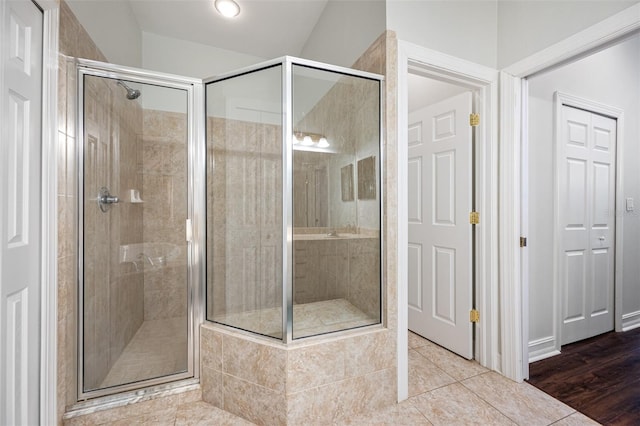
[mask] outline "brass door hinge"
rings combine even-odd
[[[480,319],[480,315],[478,310],[474,309],[473,308],[470,312],[470,322],[473,323],[478,323]]]
[[[479,224],[480,222],[479,212],[473,211],[471,212],[470,213],[470,219],[469,217],[470,224],[475,225]]]
[[[474,127],[479,125],[480,123],[480,115],[475,113],[471,113],[470,116],[470,126]]]
[[[525,237],[520,237],[520,247],[522,248],[527,246],[527,238]]]

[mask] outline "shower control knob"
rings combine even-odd
[[[120,203],[120,198],[116,196],[112,196],[109,192],[108,188],[102,187],[98,195],[97,201],[100,208],[102,212],[107,212],[110,208],[112,204]]]

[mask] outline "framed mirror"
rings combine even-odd
[[[343,202],[354,201],[354,175],[353,164],[349,164],[341,168],[341,186],[342,200]]]
[[[370,200],[376,198],[376,169],[375,156],[371,156],[366,158],[365,158],[358,161],[358,200]]]

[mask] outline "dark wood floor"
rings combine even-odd
[[[613,332],[564,346],[560,355],[530,364],[530,383],[580,412],[605,425],[640,425],[640,329],[620,333]]]

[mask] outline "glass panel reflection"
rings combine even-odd
[[[187,217],[187,92],[183,90],[136,83],[85,74],[83,124],[84,200],[81,212],[83,221],[83,297],[82,302],[83,388],[85,392],[186,372],[188,368],[188,294],[187,249],[184,237],[184,224]]]
[[[282,338],[282,226],[283,222],[282,203],[282,99],[281,94],[282,66],[273,67],[208,84],[206,89],[207,103],[207,244],[208,253],[207,274],[207,318],[219,323],[276,338]]]
[[[379,323],[380,319],[380,215],[379,180],[380,112],[379,107],[380,81],[297,65],[293,65],[293,116],[294,120],[293,159],[293,263],[294,271],[293,294],[293,337],[298,338]]]

